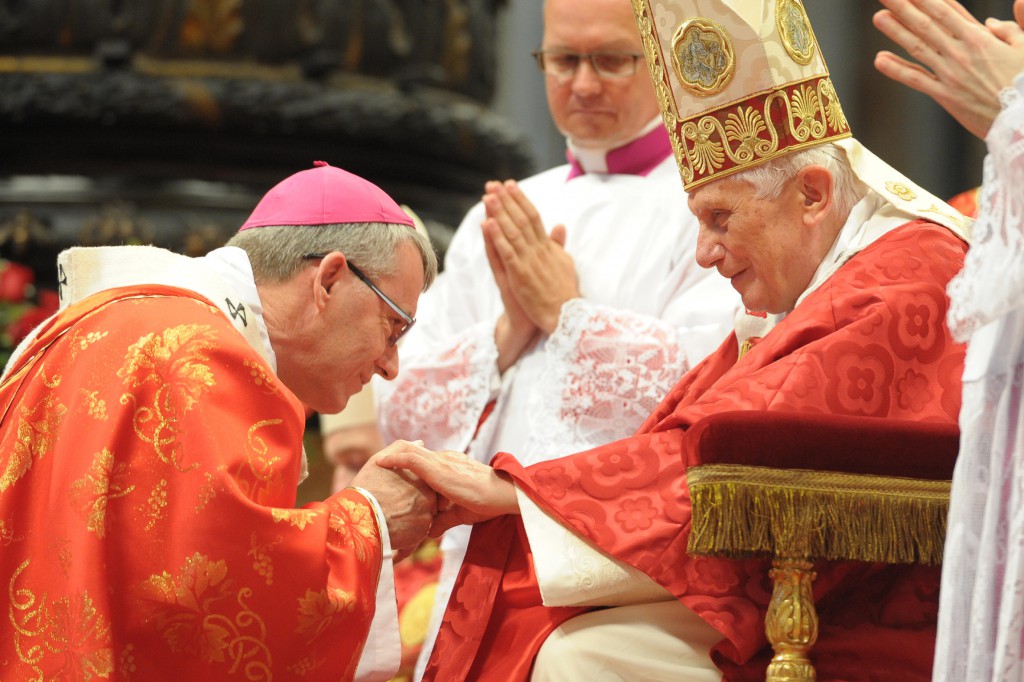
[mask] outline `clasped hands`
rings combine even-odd
[[[486,215],[481,226],[486,255],[505,308],[495,330],[499,370],[503,372],[542,334],[550,335],[557,326],[563,303],[580,295],[575,266],[572,258],[565,250],[566,229],[564,225],[556,225],[549,235],[537,210],[515,181],[487,182],[482,200]]]
[[[384,512],[392,547],[399,551],[413,548],[427,535],[437,537],[452,526],[483,521],[502,515],[519,513],[514,485],[507,476],[458,452],[429,450],[418,443],[396,441],[371,457],[352,481],[352,486],[362,488],[372,493]]]

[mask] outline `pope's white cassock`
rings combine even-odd
[[[504,308],[487,260],[480,226],[485,210],[479,203],[465,217],[448,249],[443,274],[420,300],[417,323],[403,343],[400,373],[395,381],[377,384],[379,421],[385,439],[422,439],[428,448],[464,451],[486,463],[497,451],[513,451],[525,465],[600,445],[632,434],[683,374],[718,346],[731,330],[740,299],[727,280],[695,262],[698,223],[691,213],[661,118],[652,121],[635,140],[607,153],[570,148],[570,162],[521,181],[522,192],[535,204],[548,230],[560,223],[567,227],[566,251],[574,258],[582,297],[564,304],[556,331],[526,351],[515,365],[499,376],[493,329]],[[424,646],[427,654],[465,550],[469,526],[449,530],[442,544],[445,555],[431,632]],[[493,413],[480,425],[481,415],[493,400]]]

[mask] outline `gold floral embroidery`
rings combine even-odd
[[[214,477],[211,472],[204,472],[205,483],[201,485],[198,494],[198,501],[195,510],[198,515],[209,503],[216,496],[217,492],[213,484]]]
[[[123,405],[136,404],[133,420],[136,433],[142,441],[152,444],[158,457],[182,472],[194,469],[198,462],[186,467],[181,461],[182,454],[177,432],[185,415],[195,407],[215,383],[208,356],[215,346],[216,334],[209,326],[192,324],[172,327],[160,334],[152,333],[142,337],[128,349],[125,362],[117,373],[131,392],[120,397]],[[146,387],[152,387],[148,404],[140,404],[140,395]]]
[[[105,331],[101,332],[83,332],[76,330],[72,342],[72,349],[75,354],[79,351],[84,351],[91,345],[105,338],[109,333]]]
[[[257,387],[262,389],[265,393],[273,395],[278,393],[276,381],[272,378],[261,363],[246,359],[243,363],[245,367],[249,370],[251,380]]]
[[[282,542],[282,538],[278,537],[272,541],[268,542],[260,542],[259,534],[254,532],[251,536],[248,556],[253,557],[253,570],[265,579],[266,585],[272,585],[274,568],[270,554],[273,549]]]
[[[887,181],[885,184],[887,190],[899,198],[904,201],[912,201],[917,198],[916,193],[909,187],[903,183],[892,181]]]
[[[365,562],[371,551],[378,543],[378,537],[375,519],[371,509],[346,498],[340,497],[331,499],[329,504],[333,507],[329,522],[329,528],[332,533],[331,540],[339,544],[346,545],[352,548],[360,562]]]
[[[794,136],[801,141],[805,141],[809,138],[819,139],[826,133],[826,125],[817,118],[822,108],[819,102],[816,88],[810,87],[806,84],[796,89],[792,96],[792,114],[794,119],[799,119],[799,124],[793,127]]]
[[[838,96],[835,90],[834,86],[830,80],[825,79],[819,82],[819,95],[823,104],[827,123],[833,130],[844,130],[849,128],[848,123],[840,105]]]
[[[280,459],[258,433],[260,429],[281,424],[283,420],[279,419],[258,421],[250,427],[247,434],[246,451],[247,461],[235,475],[237,485],[251,499],[260,502],[273,497],[275,491],[283,486],[283,478],[279,467]]]
[[[722,167],[725,157],[722,145],[712,138],[712,133],[717,132],[716,128],[718,123],[714,118],[708,117],[696,123],[688,123],[683,126],[683,136],[693,141],[693,165],[699,174],[709,174]]]
[[[0,519],[0,546],[9,546],[15,542],[20,542],[24,537],[14,535],[14,526],[13,521],[11,521]]]
[[[335,620],[353,612],[355,608],[355,597],[353,593],[336,588],[329,588],[319,591],[307,590],[305,596],[299,599],[298,627],[297,632],[314,639],[334,624]]]
[[[116,462],[112,452],[105,448],[95,454],[89,471],[83,478],[72,483],[69,493],[70,503],[85,516],[87,530],[96,534],[99,539],[105,537],[105,516],[110,500],[122,497],[134,490],[135,485],[127,485],[128,476],[127,465],[123,462]]]
[[[82,388],[80,391],[84,398],[84,403],[89,416],[99,421],[104,421],[108,419],[108,415],[106,407],[106,402],[99,396],[99,391],[89,391],[88,389]]]
[[[325,663],[325,659],[318,659],[311,656],[306,656],[295,663],[287,667],[288,672],[301,678],[307,678]],[[404,679],[399,676],[399,680]]]
[[[49,550],[57,556],[59,565],[65,578],[69,577],[73,558],[70,540],[66,535],[54,539],[49,545]]]
[[[767,130],[763,116],[752,107],[740,107],[734,112],[729,114],[724,126],[728,139],[740,141],[735,151],[736,158],[741,161],[748,161],[763,153],[763,146],[767,143],[758,136]]]
[[[67,407],[60,403],[54,394],[48,394],[33,407],[23,407],[19,416],[16,431],[17,436],[13,449],[9,454],[6,462],[0,469],[0,492],[3,492],[25,475],[31,468],[34,462],[52,451],[56,441],[59,426],[67,411]]]
[[[17,585],[19,579],[28,569],[30,561],[26,560],[14,571],[8,587],[9,604],[8,617],[13,629],[15,650],[21,663],[31,668],[43,680],[43,662],[50,678],[84,680],[110,677],[114,669],[113,663],[114,657],[110,644],[110,626],[98,612],[87,593],[63,597],[47,604],[45,592],[40,598],[29,588]]]
[[[187,559],[175,576],[167,572],[150,576],[141,586],[142,594],[153,603],[153,623],[173,653],[186,654],[208,663],[230,663],[228,673],[233,674],[241,667],[247,680],[271,679],[273,663],[270,650],[266,643],[266,626],[259,614],[251,610],[246,602],[253,592],[248,588],[233,589],[226,561],[214,561],[198,552]],[[226,611],[232,596],[238,607],[233,614]]]
[[[275,508],[271,510],[272,517],[275,522],[287,521],[292,526],[304,530],[306,526],[313,522],[322,511],[318,509],[291,509]]]
[[[149,519],[144,530],[151,530],[159,520],[163,518],[166,512],[167,502],[167,492],[168,482],[161,479],[153,489],[147,501],[147,507],[143,512]]]
[[[128,643],[122,651],[120,658],[120,662],[118,670],[123,679],[130,679],[130,675],[137,671],[134,652],[134,645]]]

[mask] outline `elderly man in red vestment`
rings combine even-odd
[[[770,593],[764,563],[687,556],[691,517],[685,467],[697,460],[686,448],[685,430],[704,416],[728,410],[775,410],[955,423],[959,406],[963,347],[953,342],[945,324],[946,284],[963,263],[968,220],[882,162],[853,140],[800,0],[632,0],[646,55],[692,208],[701,225],[696,259],[731,280],[748,309],[721,347],[681,380],[635,435],[595,449],[523,468],[511,454],[499,453],[487,469],[454,453],[388,455],[381,465],[411,468],[457,506],[438,516],[435,531],[451,523],[478,522],[459,578],[426,677],[434,680],[717,679],[763,680],[767,656],[763,619]],[[820,680],[928,680],[934,644],[938,570],[840,562],[820,568],[815,588],[822,635],[814,652]]]
[[[436,258],[410,218],[378,187],[343,170],[320,163],[281,182],[265,196],[230,244],[196,260],[149,246],[70,249],[59,257],[62,309],[22,343],[0,382],[0,581],[4,606],[0,622],[0,679],[232,680],[387,679],[391,670],[377,671],[379,657],[390,653],[397,668],[399,645],[394,627],[363,650],[374,617],[395,609],[390,572],[391,550],[412,547],[424,536],[436,510],[436,495],[420,482],[371,466],[346,489],[321,502],[295,509],[296,487],[306,469],[301,439],[308,410],[336,411],[376,373],[391,379],[398,370],[396,340],[412,323],[418,297],[436,274]],[[415,446],[398,442],[384,452]]]

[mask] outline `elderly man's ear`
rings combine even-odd
[[[832,175],[825,167],[813,165],[802,168],[797,174],[798,190],[802,195],[804,208],[803,213],[804,223],[809,226],[820,224],[830,213],[832,206],[834,184]]]

